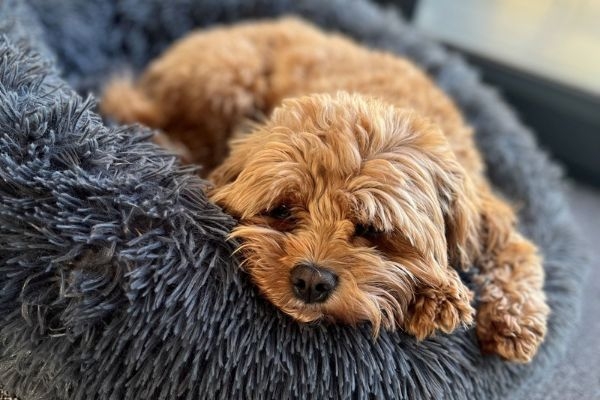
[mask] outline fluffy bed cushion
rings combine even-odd
[[[461,60],[420,36],[397,16],[365,1],[157,0],[108,0],[96,2],[67,0],[0,1],[0,301],[0,384],[10,393],[26,399],[90,399],[333,398],[460,399],[527,398],[526,391],[559,359],[577,313],[583,263],[556,170],[512,112]],[[340,30],[367,44],[408,56],[426,69],[457,102],[477,131],[477,137],[496,187],[521,206],[522,228],[545,252],[546,288],[552,309],[548,338],[532,365],[520,366],[481,356],[472,331],[463,331],[418,343],[401,333],[386,334],[374,342],[368,328],[297,324],[263,301],[239,270],[226,237],[234,221],[205,200],[202,181],[147,140],[149,132],[141,127],[106,127],[94,111],[94,103],[79,96],[96,91],[110,74],[127,66],[138,70],[172,41],[194,27],[295,12],[329,29]]]

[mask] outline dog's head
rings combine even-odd
[[[211,176],[214,186],[210,194],[211,199],[240,220],[232,235],[240,240],[246,269],[263,294],[280,309],[297,319],[306,322],[326,318],[352,324],[368,319],[373,325],[376,333],[382,326],[389,329],[402,324],[411,301],[420,287],[437,288],[459,278],[452,268],[465,261],[465,247],[474,234],[477,213],[472,201],[472,186],[441,131],[434,124],[410,111],[398,109],[375,99],[340,92],[337,96],[315,95],[287,100],[271,114],[270,119],[249,134],[232,142],[231,155]]]

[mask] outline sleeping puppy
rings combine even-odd
[[[408,61],[391,54],[364,48],[344,37],[323,32],[297,19],[285,19],[217,28],[188,35],[155,60],[137,81],[117,80],[107,85],[100,108],[104,114],[126,123],[141,122],[164,131],[172,143],[185,145],[188,160],[206,166],[212,186],[209,198],[240,221],[231,236],[240,240],[245,268],[264,297],[289,316],[303,322],[327,320],[354,325],[369,320],[376,335],[382,328],[390,330],[400,328],[419,339],[472,324],[475,317],[478,337],[483,351],[497,354],[511,361],[529,362],[545,336],[548,311],[543,290],[544,273],[537,247],[517,231],[515,212],[507,202],[492,192],[470,129],[452,102],[427,76]],[[475,280],[479,291],[477,312],[471,306],[472,294],[457,274],[476,265]],[[233,132],[248,119],[255,119],[249,132],[227,143]]]

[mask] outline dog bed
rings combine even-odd
[[[529,391],[560,358],[576,319],[584,264],[561,187],[560,172],[537,146],[530,132],[492,90],[481,84],[476,73],[459,58],[422,37],[395,14],[365,1],[217,0],[107,0],[98,2],[67,0],[0,1],[0,272],[0,384],[5,391],[22,399],[251,399],[328,398],[463,399],[526,398]],[[194,27],[290,13],[299,14],[326,28],[341,31],[366,44],[408,56],[423,67],[455,99],[477,132],[477,140],[488,164],[490,177],[498,190],[519,205],[523,231],[543,249],[547,276],[545,287],[552,310],[547,340],[531,365],[518,365],[481,355],[472,329],[419,342],[401,333],[384,333],[374,342],[368,328],[297,324],[260,298],[232,256],[233,246],[224,239],[235,221],[205,200],[204,183],[189,169],[180,169],[174,159],[147,140],[150,132],[142,127],[107,127],[94,111],[94,103],[86,94],[97,91],[107,77],[127,66],[138,70],[175,39]]]

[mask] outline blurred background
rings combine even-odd
[[[499,88],[527,124],[535,130],[543,147],[551,151],[567,169],[570,176],[600,187],[600,0],[425,0],[403,1],[382,1],[397,5],[414,24],[430,36],[465,54],[471,63],[478,66],[485,81]]]
[[[541,146],[563,166],[568,177],[567,191],[574,215],[591,255],[591,270],[588,276],[580,325],[568,351],[564,362],[558,366],[541,389],[530,395],[532,400],[551,400],[600,399],[600,255],[600,0],[376,0],[380,3],[400,9],[407,19],[430,37],[463,54],[469,62],[480,70],[483,80],[499,89],[500,93],[514,108],[523,122],[534,130]]]

